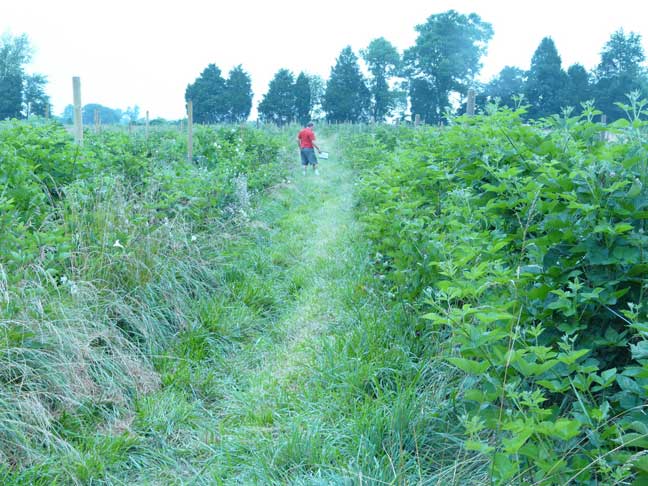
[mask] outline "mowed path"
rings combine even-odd
[[[332,155],[331,160],[320,161],[320,176],[310,171],[304,177],[296,164],[292,179],[276,191],[256,216],[267,228],[269,240],[262,257],[271,258],[275,271],[262,278],[274,279],[271,285],[283,288],[282,299],[276,307],[277,318],[261,328],[223,362],[227,370],[223,375],[217,439],[211,448],[214,456],[208,460],[196,478],[195,484],[293,484],[297,479],[321,474],[315,464],[326,466],[327,456],[336,439],[336,418],[327,407],[327,397],[312,395],[312,367],[331,330],[346,325],[352,320],[350,298],[357,286],[362,248],[357,244],[359,232],[353,213],[353,178],[350,170]],[[333,144],[324,139],[322,146],[330,150]]]

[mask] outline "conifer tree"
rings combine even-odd
[[[248,73],[244,70],[240,64],[231,70],[225,85],[227,104],[227,121],[233,123],[239,123],[248,119],[251,110],[253,94],[252,89],[252,82]]]
[[[196,123],[211,124],[227,121],[228,111],[228,105],[226,91],[226,83],[221,74],[221,70],[214,64],[209,64],[193,84],[188,85],[184,95],[186,100],[192,100],[193,106],[193,118]]]
[[[295,113],[297,121],[301,124],[304,125],[310,120],[313,103],[313,98],[311,93],[311,89],[309,77],[305,73],[301,72],[297,78],[294,85],[295,105]]]
[[[330,78],[327,83],[323,101],[323,108],[326,113],[327,120],[333,122],[349,122],[353,123],[367,121],[369,117],[371,97],[364,78],[360,70],[357,57],[353,52],[350,46],[346,46],[341,52],[331,70]]]
[[[291,122],[295,119],[295,107],[294,76],[288,69],[280,69],[270,82],[268,91],[264,96],[258,107],[260,117],[263,121],[275,123],[280,126]]]
[[[549,37],[544,37],[536,50],[532,58],[530,69],[528,73],[525,94],[530,105],[529,112],[529,117],[535,119],[555,114],[559,114],[564,103],[564,94],[567,81],[567,76],[561,67],[561,60],[553,40]]]

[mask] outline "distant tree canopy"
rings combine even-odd
[[[83,125],[93,125],[95,121],[95,113],[98,113],[100,124],[120,124],[122,117],[122,111],[118,109],[112,109],[99,104],[88,104],[83,106],[82,113]]]
[[[360,52],[361,60],[349,45],[342,50],[331,69],[328,80],[301,72],[296,78],[288,69],[281,69],[275,75],[258,107],[259,118],[267,122],[281,124],[325,117],[330,122],[365,122],[373,119],[379,122],[394,116],[402,119],[419,115],[425,123],[439,123],[446,113],[462,114],[466,105],[460,103],[470,87],[477,88],[477,108],[491,100],[512,108],[520,104],[527,109],[527,118],[540,118],[559,114],[564,107],[572,107],[577,114],[589,99],[612,120],[626,115],[618,105],[632,91],[640,91],[644,98],[648,97],[648,76],[645,64],[646,58],[639,34],[616,31],[602,49],[600,62],[590,73],[578,62],[564,70],[557,47],[550,37],[543,38],[532,56],[529,71],[507,65],[490,81],[482,84],[476,81],[488,43],[493,35],[492,26],[475,14],[460,14],[454,10],[429,16],[417,29],[416,43],[401,54],[384,36],[374,39]],[[216,65],[210,64],[186,90],[185,98],[193,100],[195,122],[202,123],[241,122],[249,116],[252,100],[251,79],[241,66],[234,68],[226,80]],[[0,100],[6,112],[18,109],[9,103],[21,82],[8,76],[0,86]],[[35,101],[28,111],[35,112],[43,105]]]
[[[644,63],[646,59],[639,34],[631,33],[626,35],[622,29],[613,33],[601,52],[601,61],[590,74],[581,64],[576,63],[570,66],[565,73],[561,66],[561,60],[553,40],[548,37],[543,39],[533,55],[528,73],[511,66],[505,68],[484,87],[485,99],[493,100],[499,98],[502,104],[512,106],[512,96],[523,92],[526,98],[525,102],[528,106],[528,117],[536,119],[561,113],[562,108],[571,107],[576,115],[582,111],[582,106],[586,101],[593,100],[595,107],[602,111],[610,122],[626,115],[617,104],[626,102],[628,93],[636,91],[645,99],[648,95],[648,75]]]
[[[230,71],[225,87],[228,111],[226,121],[234,123],[239,123],[247,120],[250,114],[253,96],[251,79],[248,73],[244,71],[240,64]]]
[[[539,118],[558,113],[563,105],[564,92],[567,82],[567,76],[560,66],[562,62],[553,40],[549,37],[544,37],[532,57],[530,70],[527,75],[527,80],[525,88],[525,95],[530,104],[529,114],[531,118]]]
[[[287,69],[280,69],[270,82],[268,91],[264,96],[258,107],[259,114],[262,120],[266,122],[271,122],[281,126],[295,120],[295,82],[294,75]]]
[[[357,58],[350,46],[346,46],[341,52],[334,66],[332,67],[330,77],[327,83],[323,101],[323,108],[326,113],[327,120],[331,122],[363,122],[369,119],[371,103],[371,95],[360,69]]]
[[[92,126],[95,122],[95,114],[98,114],[98,120],[101,125],[105,125],[126,124],[130,122],[136,123],[139,119],[140,109],[136,104],[134,107],[129,107],[124,110],[118,108],[114,109],[97,103],[90,103],[82,106],[82,121],[85,126]],[[74,106],[69,103],[65,108],[59,120],[65,124],[70,124],[74,123]]]
[[[389,82],[398,72],[401,66],[401,57],[397,49],[388,41],[382,37],[371,41],[368,47],[360,52],[371,74],[370,89],[372,99],[371,110],[371,115],[376,122],[384,121],[385,117],[390,115],[397,103],[397,95],[396,91],[391,89]]]
[[[516,105],[514,97],[522,96],[525,90],[526,74],[522,69],[510,66],[506,66],[501,70],[499,74],[486,85],[484,94],[489,101],[499,100],[500,106],[507,106],[513,109]]]
[[[311,91],[311,84],[308,76],[302,71],[298,76],[294,84],[295,102],[295,113],[296,119],[300,124],[305,125],[310,120],[313,107],[313,99]]]
[[[594,71],[595,84],[594,89],[596,100],[596,106],[606,114],[610,120],[624,116],[624,111],[614,103],[627,101],[626,95],[633,91],[640,91],[644,97],[648,95],[646,91],[647,83],[646,69],[643,65],[646,58],[641,42],[641,36],[632,32],[626,35],[623,30],[617,30],[602,49],[600,62]]]
[[[593,99],[594,95],[589,75],[586,70],[582,65],[577,63],[570,66],[567,71],[567,79],[565,88],[563,94],[563,106],[568,106],[574,108],[576,114],[580,113],[582,109],[581,105],[586,101]]]
[[[450,97],[451,93],[465,94],[467,88],[481,68],[481,57],[485,54],[487,44],[493,34],[492,26],[475,14],[465,15],[452,10],[444,13],[430,16],[424,24],[415,27],[418,34],[415,45],[406,50],[404,57],[405,70],[410,80],[410,95],[413,114],[420,114],[423,120],[432,123],[440,121],[445,111],[451,108]]]
[[[208,124],[240,122],[247,119],[250,113],[252,100],[251,80],[249,76],[240,65],[232,69],[227,80],[222,77],[221,70],[214,64],[209,64],[192,84],[188,85],[185,94],[185,101],[193,100],[193,118],[196,123]]]
[[[49,109],[50,101],[45,91],[45,86],[48,78],[41,74],[26,74],[24,67],[31,61],[32,49],[28,38],[25,34],[15,37],[5,34],[0,37],[0,119],[13,118],[27,118],[33,115],[45,115]]]

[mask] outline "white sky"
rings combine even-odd
[[[26,32],[36,52],[28,71],[45,74],[49,80],[47,89],[58,115],[72,100],[72,76],[82,76],[82,103],[99,103],[116,109],[138,104],[142,114],[149,109],[151,117],[178,118],[184,116],[184,90],[209,63],[214,63],[226,74],[239,63],[252,76],[255,108],[275,72],[284,66],[297,74],[302,70],[327,78],[338,54],[345,45],[351,45],[356,53],[373,39],[383,36],[401,50],[413,45],[416,37],[414,26],[425,22],[428,16],[453,9],[463,13],[474,12],[493,25],[494,35],[484,59],[483,80],[488,80],[508,64],[528,69],[532,55],[543,37],[552,36],[566,68],[578,61],[589,70],[598,63],[600,51],[615,30],[622,28],[639,33],[648,54],[648,0],[323,0],[310,2],[302,0],[111,0],[0,0],[0,31],[16,35]]]

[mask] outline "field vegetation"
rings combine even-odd
[[[194,160],[187,161],[184,135],[173,129],[154,129],[149,137],[116,129],[87,134],[84,147],[76,146],[62,125],[41,120],[2,123],[0,131],[0,479],[3,484],[352,484],[557,485],[644,484],[647,474],[648,319],[646,306],[648,179],[645,102],[631,96],[624,119],[603,127],[593,106],[534,122],[527,122],[523,110],[490,106],[480,116],[447,118],[447,126],[332,125],[319,127],[320,145],[332,155],[320,165],[322,176],[295,177],[295,128],[196,127]]]
[[[360,174],[359,214],[371,239],[377,271],[384,276],[384,290],[416,316],[410,330],[420,337],[419,357],[445,377],[446,422],[461,424],[462,432],[449,435],[441,448],[454,446],[460,440],[468,464],[483,464],[489,481],[498,484],[630,484],[642,484],[648,477],[648,424],[646,404],[648,397],[647,257],[648,163],[645,102],[632,95],[628,105],[621,105],[628,117],[607,127],[592,122],[599,113],[587,104],[580,116],[554,116],[531,124],[522,122],[523,110],[498,109],[492,104],[483,116],[454,118],[446,128],[382,128],[346,139],[346,154]]]

